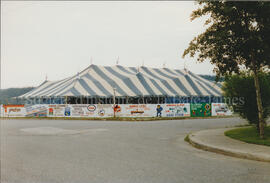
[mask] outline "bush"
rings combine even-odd
[[[254,79],[252,75],[248,73],[242,73],[238,75],[229,76],[225,77],[225,80],[222,88],[224,96],[229,98],[238,97],[238,98],[243,97],[244,101],[243,103],[234,103],[228,102],[230,100],[226,100],[228,104],[228,105],[233,107],[234,112],[239,113],[241,117],[246,118],[249,122],[249,123],[258,125],[258,111],[256,97],[256,92],[254,84]],[[259,79],[261,92],[263,111],[263,118],[266,119],[270,114],[270,73],[260,73],[259,75]]]

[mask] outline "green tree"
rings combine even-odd
[[[256,100],[258,108],[258,115],[260,130],[260,137],[263,138],[264,132],[265,122],[263,118],[263,110],[261,96],[260,85],[258,77],[258,73],[265,69],[269,69],[270,57],[270,2],[261,1],[259,2],[212,1],[211,1],[198,1],[200,7],[191,13],[191,21],[202,16],[209,15],[209,17],[206,21],[207,28],[204,32],[193,39],[190,43],[188,48],[184,51],[183,56],[184,57],[189,54],[193,58],[196,54],[198,62],[202,62],[209,59],[211,63],[215,65],[215,71],[217,75],[217,79],[221,76],[230,75],[234,73],[239,73],[242,69],[252,71],[256,90]]]
[[[258,109],[256,99],[256,95],[253,76],[250,73],[243,72],[239,74],[226,77],[224,83],[222,87],[223,93],[226,98],[232,99],[236,97],[238,99],[242,99],[237,102],[233,103],[232,100],[226,100],[229,106],[232,106],[234,111],[240,114],[244,118],[248,120],[252,124],[256,124],[258,131],[259,129],[259,125],[258,120],[259,122]],[[269,95],[270,91],[270,73],[259,73],[259,78],[261,93],[262,101],[262,105],[264,109],[263,114],[263,118],[266,119],[270,114],[270,99]]]

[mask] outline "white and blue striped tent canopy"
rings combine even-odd
[[[220,84],[215,83],[207,80],[189,71],[165,68],[133,67],[124,67],[119,65],[113,66],[104,66],[90,65],[89,67],[76,75],[59,81],[46,81],[36,88],[20,97],[26,98],[47,97],[58,97],[71,96],[76,97],[80,96],[95,97],[97,96],[102,97],[109,97],[113,96],[113,88],[116,88],[116,96],[181,96],[185,97],[192,96],[221,96]]]

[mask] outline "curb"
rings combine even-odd
[[[265,157],[255,154],[244,152],[239,151],[235,150],[231,150],[224,148],[217,147],[213,145],[209,144],[203,143],[197,140],[194,137],[196,133],[192,133],[188,135],[187,134],[186,141],[188,142],[193,146],[196,148],[211,152],[212,152],[229,156],[244,159],[253,160],[257,161],[266,162],[270,163],[270,157]]]

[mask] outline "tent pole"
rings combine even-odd
[[[116,115],[115,114],[115,92],[116,88],[113,88],[113,92],[114,96],[113,95],[113,100],[114,106],[113,104],[114,117],[114,119]]]

